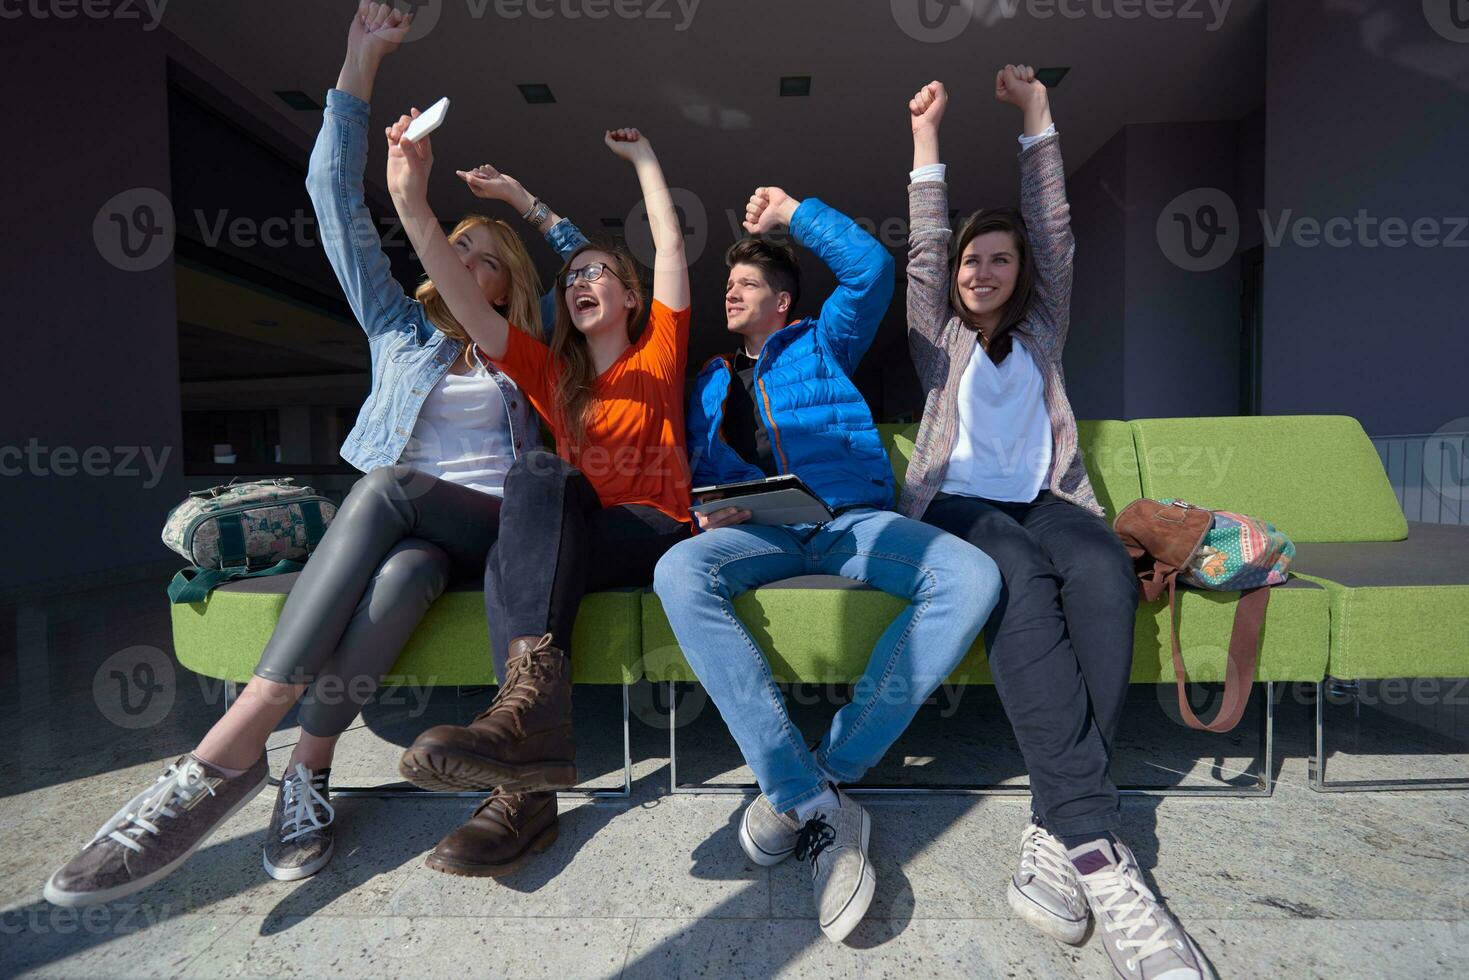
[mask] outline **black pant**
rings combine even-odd
[[[534,451],[519,457],[505,478],[499,538],[489,552],[485,568],[485,593],[496,674],[504,679],[510,641],[515,637],[552,634],[554,646],[570,655],[572,632],[580,603],[585,593],[620,587],[650,585],[658,559],[675,544],[689,536],[689,526],[647,505],[620,505],[604,508],[591,482],[576,468],[550,452]]]
[[[984,550],[996,563],[1002,576],[1002,594],[985,628],[986,651],[995,683],[1029,770],[1035,816],[1054,834],[1067,836],[1114,830],[1120,825],[1118,792],[1109,775],[1111,752],[1130,676],[1138,590],[1130,561],[1114,532],[1096,515],[1044,491],[1031,503],[1007,503],[939,493],[922,518]]]
[[[477,579],[497,534],[500,498],[434,477],[401,464],[376,468],[355,484],[293,587],[254,673],[278,683],[310,683],[299,712],[300,726],[313,736],[328,737],[341,734],[352,722],[384,673],[391,669],[430,606],[454,579]]]

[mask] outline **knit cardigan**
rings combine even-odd
[[[961,320],[951,307],[947,184],[941,181],[924,181],[910,184],[910,245],[907,272],[907,324],[911,356],[925,393],[925,406],[897,510],[908,517],[921,518],[941,486],[959,434],[958,395],[962,376],[974,353],[978,334]],[[1058,135],[1052,135],[1020,152],[1021,212],[1026,224],[1034,267],[1034,292],[1025,316],[1012,330],[1024,341],[1042,373],[1045,401],[1053,439],[1052,461],[1046,484],[1054,495],[1104,517],[1079,453],[1075,418],[1065,391],[1061,357],[1069,325],[1074,250]]]

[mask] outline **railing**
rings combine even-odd
[[[1407,520],[1414,522],[1459,525],[1469,523],[1465,505],[1469,497],[1469,432],[1451,433],[1438,432],[1431,434],[1396,435],[1372,438]]]

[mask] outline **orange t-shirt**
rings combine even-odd
[[[556,423],[555,386],[559,371],[546,344],[511,325],[505,355],[494,363],[518,384],[540,414],[552,424],[560,456],[579,469],[593,485],[604,508],[624,504],[646,504],[679,521],[690,522],[690,477],[685,446],[684,408],[682,403],[690,310],[673,311],[655,300],[652,304],[647,326],[637,342],[594,381],[596,400],[586,432],[586,448],[579,452],[570,451],[571,436]]]

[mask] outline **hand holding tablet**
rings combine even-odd
[[[746,521],[729,521],[724,523],[748,523],[764,525],[778,525],[828,522],[836,516],[796,475],[788,474],[761,479],[692,489],[690,494],[694,502],[690,512],[696,515],[708,515],[733,507],[750,514]]]

